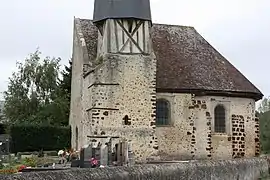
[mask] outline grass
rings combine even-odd
[[[28,158],[24,158],[20,160],[19,160],[15,158],[14,157],[10,159],[9,163],[7,165],[3,165],[3,163],[0,163],[0,174],[10,174],[17,173],[22,166],[29,167],[34,167],[43,166],[47,164],[52,164],[56,162],[56,160],[52,158],[48,157],[40,157],[35,156]]]

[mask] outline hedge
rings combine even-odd
[[[39,151],[41,150],[46,151],[57,150],[65,148],[69,148],[71,144],[71,128],[69,127],[63,127],[45,126],[23,125],[14,125],[9,127],[9,133],[11,137],[10,151],[13,153],[29,151]]]
[[[5,134],[6,133],[6,129],[8,127],[4,124],[1,124],[0,122],[0,134]]]

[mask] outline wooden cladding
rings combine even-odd
[[[150,33],[149,35],[150,27],[150,21],[131,20],[110,19],[99,25],[99,31],[100,35],[99,40],[99,46],[98,53],[118,53],[139,54],[149,54],[150,50]]]

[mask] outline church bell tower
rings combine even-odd
[[[151,19],[150,4],[149,0],[95,0],[94,18],[94,22],[99,29],[100,37],[102,42],[98,53],[109,53],[144,54],[150,54],[150,42],[149,31],[151,27]]]
[[[123,138],[129,141],[136,160],[143,161],[156,154],[158,147],[155,132],[156,86],[156,59],[152,49],[150,33],[152,24],[151,19],[150,0],[95,0],[95,5],[93,22],[98,30],[98,34],[97,57],[95,61],[95,67],[90,76],[88,91],[91,97],[90,106],[87,111],[89,115],[89,123],[91,123],[91,136],[99,136],[118,137]]]

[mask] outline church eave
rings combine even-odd
[[[255,99],[253,100],[257,101],[263,98],[263,94],[261,93],[247,92],[233,91],[215,90],[194,89],[168,89],[158,88],[156,89],[157,93],[184,93],[193,94],[197,96],[218,96],[231,97],[248,98]]]

